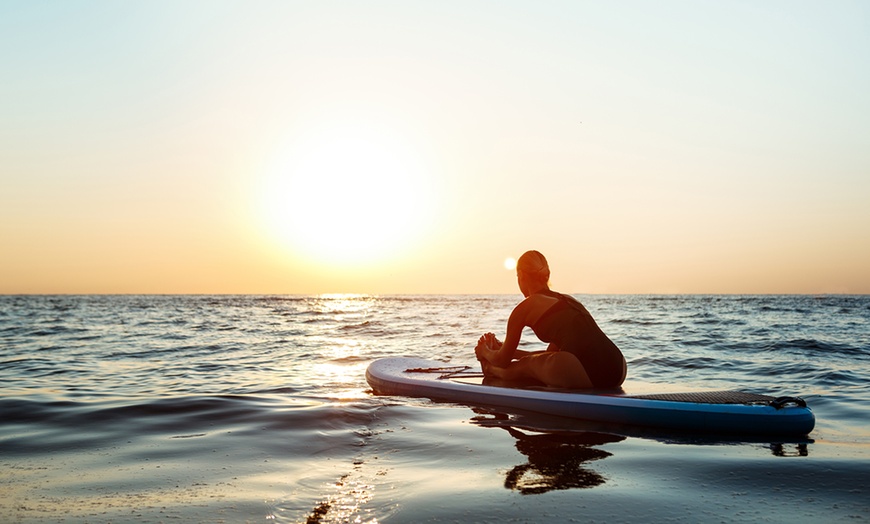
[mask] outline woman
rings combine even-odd
[[[626,362],[620,350],[601,330],[585,307],[572,297],[549,290],[549,267],[543,255],[536,251],[528,251],[521,256],[517,263],[517,275],[519,287],[525,298],[510,314],[505,340],[501,342],[490,332],[480,338],[475,350],[485,375],[508,380],[534,379],[552,387],[565,388],[618,388],[626,377]],[[539,339],[550,344],[546,351],[530,352],[517,349],[522,332],[525,326],[531,327]]]

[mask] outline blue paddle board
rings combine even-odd
[[[811,410],[802,399],[795,397],[776,397],[739,391],[696,391],[683,393],[647,392],[628,383],[618,390],[557,390],[552,388],[493,385],[483,378],[479,368],[468,366],[450,366],[442,362],[410,357],[390,357],[376,360],[367,367],[366,377],[375,394],[428,398],[465,404],[519,409],[546,414],[605,423],[644,426],[667,430],[713,433],[796,436],[808,435],[815,425],[815,418]]]

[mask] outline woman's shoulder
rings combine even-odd
[[[523,317],[523,323],[530,326],[534,325],[543,314],[559,302],[559,298],[546,293],[534,293],[521,302],[517,307],[518,311]]]
[[[526,297],[519,303],[517,307],[528,308],[534,308],[543,305],[551,305],[559,301],[561,294],[547,290],[543,290],[538,292],[533,293]]]

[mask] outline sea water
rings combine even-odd
[[[503,335],[506,319],[518,296],[1,296],[0,301],[0,522],[760,522],[828,522],[870,519],[870,296],[577,296],[628,358],[629,379],[684,388],[742,389],[766,394],[803,396],[818,418],[815,430],[806,438],[775,439],[659,433],[641,428],[603,428],[590,423],[419,399],[374,396],[365,381],[365,367],[376,358],[403,355],[430,358],[452,364],[474,364],[474,342],[487,330]],[[531,332],[524,333],[523,349],[543,348]]]

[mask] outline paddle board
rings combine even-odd
[[[410,357],[392,357],[375,360],[367,367],[366,377],[375,394],[417,397],[475,405],[522,409],[528,411],[599,422],[652,427],[660,429],[681,431],[767,435],[807,435],[815,426],[815,418],[811,410],[802,399],[795,397],[776,397],[738,391],[696,391],[684,393],[637,393],[628,382],[620,390],[599,391],[520,387],[488,384],[478,368],[469,366],[451,366],[442,362]]]

